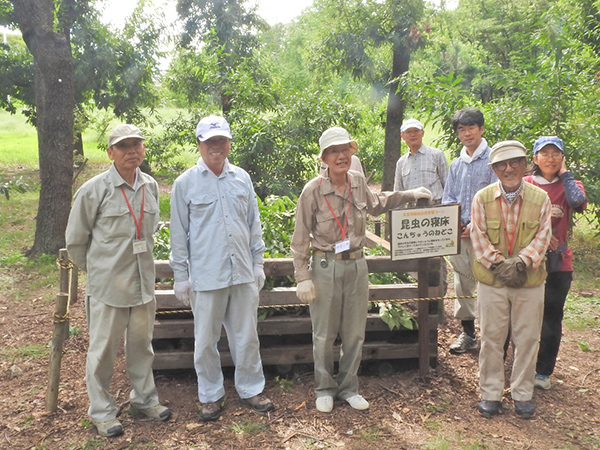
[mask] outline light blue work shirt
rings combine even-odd
[[[444,190],[441,204],[460,203],[461,207],[461,221],[462,225],[469,225],[471,221],[471,208],[473,199],[476,193],[481,189],[498,180],[490,165],[489,155],[491,150],[484,138],[471,157],[467,153],[466,148],[463,147],[460,156],[451,163],[448,178]]]
[[[262,264],[265,247],[263,240],[257,201],[250,177],[244,170],[231,164],[226,160],[222,173],[218,176],[213,173],[200,158],[197,164],[186,171],[175,180],[171,194],[171,212],[170,235],[171,249],[170,264],[174,272],[175,281],[184,281],[189,278],[195,291],[209,291],[246,283],[255,283],[253,264]]]

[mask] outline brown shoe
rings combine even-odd
[[[254,410],[258,412],[264,413],[269,411],[273,411],[275,408],[272,402],[265,396],[261,394],[259,394],[252,397],[244,399],[240,399],[242,403],[249,406]]]
[[[201,409],[199,416],[202,421],[212,421],[216,420],[220,417],[225,402],[223,398],[215,402],[211,402],[203,403]]]

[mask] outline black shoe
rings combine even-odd
[[[531,401],[514,401],[515,413],[523,419],[527,419],[532,418],[535,414],[536,408],[533,402]]]
[[[480,415],[486,418],[490,418],[495,415],[499,415],[500,409],[501,401],[494,401],[482,400],[479,404],[477,409]]]

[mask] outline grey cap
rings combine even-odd
[[[113,129],[109,135],[108,140],[108,147],[111,147],[121,141],[128,138],[136,138],[144,140],[145,139],[140,129],[133,125],[127,124],[122,124],[117,126]]]

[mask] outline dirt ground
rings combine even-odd
[[[490,420],[482,419],[475,410],[478,401],[477,354],[451,355],[446,351],[458,331],[456,320],[451,319],[439,327],[438,364],[427,379],[420,379],[415,366],[408,368],[406,362],[397,365],[394,373],[382,376],[377,365],[365,365],[360,372],[361,393],[372,403],[369,411],[359,412],[338,401],[332,414],[322,414],[315,410],[311,367],[299,367],[289,378],[289,383],[278,381],[273,368],[266,368],[267,382],[266,392],[276,405],[276,411],[265,415],[257,414],[241,404],[234,391],[231,374],[226,377],[227,403],[224,415],[215,423],[203,423],[198,420],[195,376],[192,371],[165,371],[154,374],[161,400],[175,412],[171,421],[159,424],[132,417],[127,413],[129,388],[121,354],[115,373],[112,390],[122,408],[121,420],[126,431],[123,436],[111,439],[98,437],[87,421],[87,398],[84,378],[87,337],[83,308],[80,301],[71,308],[71,325],[82,331],[69,339],[64,348],[59,398],[59,412],[52,414],[45,413],[45,397],[48,375],[49,357],[15,358],[5,351],[0,354],[0,449],[141,449],[356,449],[569,449],[600,449],[600,364],[597,357],[600,341],[598,330],[576,331],[566,330],[554,380],[558,381],[550,391],[534,393],[539,412],[534,420],[523,420],[515,416],[509,394],[503,401],[503,414]],[[53,302],[43,302],[34,291],[30,297],[21,301],[0,297],[0,349],[16,349],[30,344],[46,346],[52,337]],[[587,341],[593,351],[582,352],[577,341]],[[447,317],[451,317],[451,302],[446,302]]]

